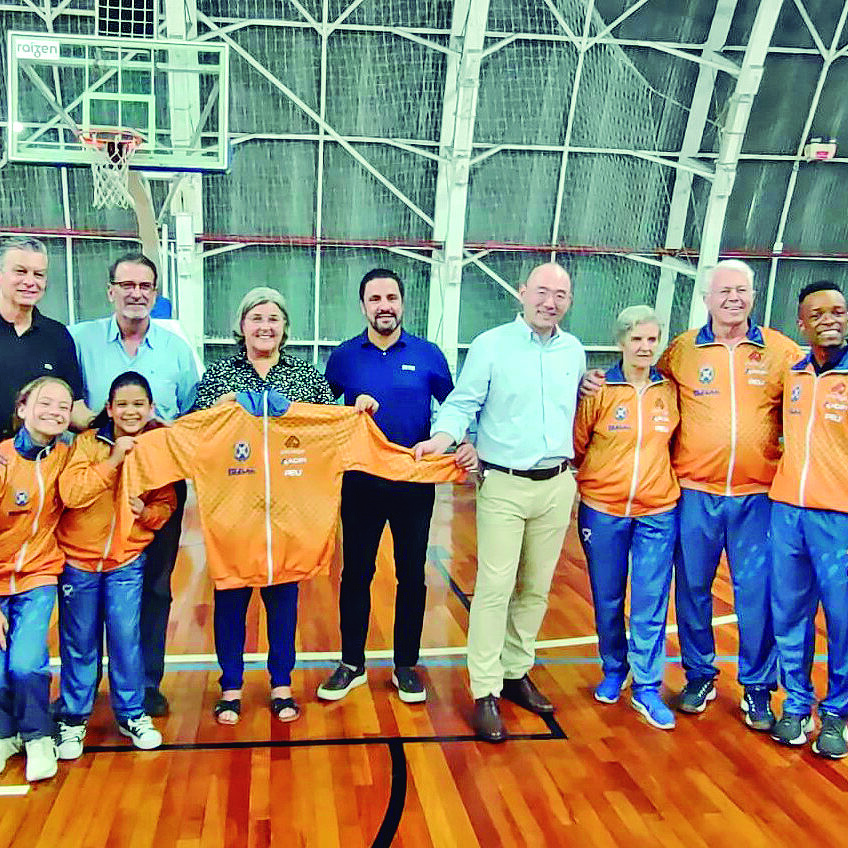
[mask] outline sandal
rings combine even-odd
[[[279,721],[286,723],[297,720],[300,716],[300,707],[292,697],[284,698],[277,697],[270,700],[270,710]],[[287,709],[293,711],[293,715],[287,716],[282,716],[281,713]]]
[[[241,713],[241,698],[235,699],[219,699],[215,704],[213,708],[213,715],[220,724],[226,726],[237,724]],[[236,720],[231,722],[220,721],[220,716],[226,712],[231,712],[236,715]]]

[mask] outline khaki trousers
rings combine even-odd
[[[503,679],[520,679],[533,667],[535,656],[535,641],[546,611],[550,584],[560,555],[576,492],[576,484],[571,470],[545,481],[536,481],[489,469],[477,495],[477,532],[478,572],[470,613],[467,658],[473,698],[500,695]]]

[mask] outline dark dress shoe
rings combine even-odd
[[[542,715],[551,714],[555,711],[555,707],[545,696],[541,694],[529,678],[530,676],[526,675],[519,679],[503,679],[501,696],[534,713]]]
[[[472,720],[472,726],[477,736],[486,741],[496,743],[504,741],[507,735],[505,728],[501,719],[498,704],[498,700],[493,694],[476,700]]]

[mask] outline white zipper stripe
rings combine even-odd
[[[273,577],[273,555],[272,544],[271,503],[270,468],[268,437],[269,420],[268,415],[268,392],[266,389],[263,393],[263,445],[265,476],[265,516],[266,538],[266,547],[268,578],[268,586],[272,585]]]
[[[103,550],[102,557],[99,561],[97,571],[102,572],[105,559],[107,558],[113,541],[116,522],[116,514],[113,512],[109,531],[105,545]]]
[[[735,348],[727,347],[729,357],[730,377],[731,432],[731,443],[725,493],[727,495],[731,495],[732,489],[732,478],[735,466],[736,452],[738,434],[737,433],[737,418],[734,356]]]
[[[634,454],[633,468],[631,486],[624,516],[629,517],[637,489],[642,436],[643,429],[642,420],[642,392],[634,387],[636,398],[637,422],[637,435],[636,448]]]
[[[805,503],[805,489],[809,471],[810,459],[810,448],[816,409],[816,398],[819,381],[818,376],[814,375],[813,393],[811,404],[810,416],[805,437],[805,452],[804,461],[800,478],[798,495],[799,501],[799,506],[804,507]]]

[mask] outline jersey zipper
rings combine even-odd
[[[732,478],[735,466],[737,439],[737,415],[736,400],[735,379],[734,348],[727,347],[729,357],[730,383],[731,442],[726,484],[725,494],[729,496],[732,492]]]
[[[263,393],[263,445],[265,480],[265,513],[266,547],[268,578],[268,586],[272,585],[273,577],[272,525],[271,518],[270,456],[269,456],[268,433],[269,418],[268,413],[268,393],[266,389]]]
[[[35,465],[36,479],[38,486],[38,505],[33,522],[30,535],[21,547],[12,577],[10,586],[12,593],[16,592],[15,575],[21,572],[23,565],[26,553],[31,541],[35,538],[38,528],[40,517],[43,510],[45,496],[45,492],[43,476],[41,470],[41,457],[46,454],[42,451],[37,456],[35,460]]]
[[[810,415],[805,436],[805,454],[799,484],[799,506],[804,507],[806,483],[809,471],[810,457],[810,448],[816,409],[816,398],[819,381],[818,376],[814,374],[814,381],[813,392]]]
[[[636,395],[637,425],[637,439],[634,454],[633,468],[631,485],[625,512],[626,517],[630,516],[632,505],[636,492],[638,484],[638,475],[643,427],[642,424],[642,406],[641,404],[642,392],[634,387]]]

